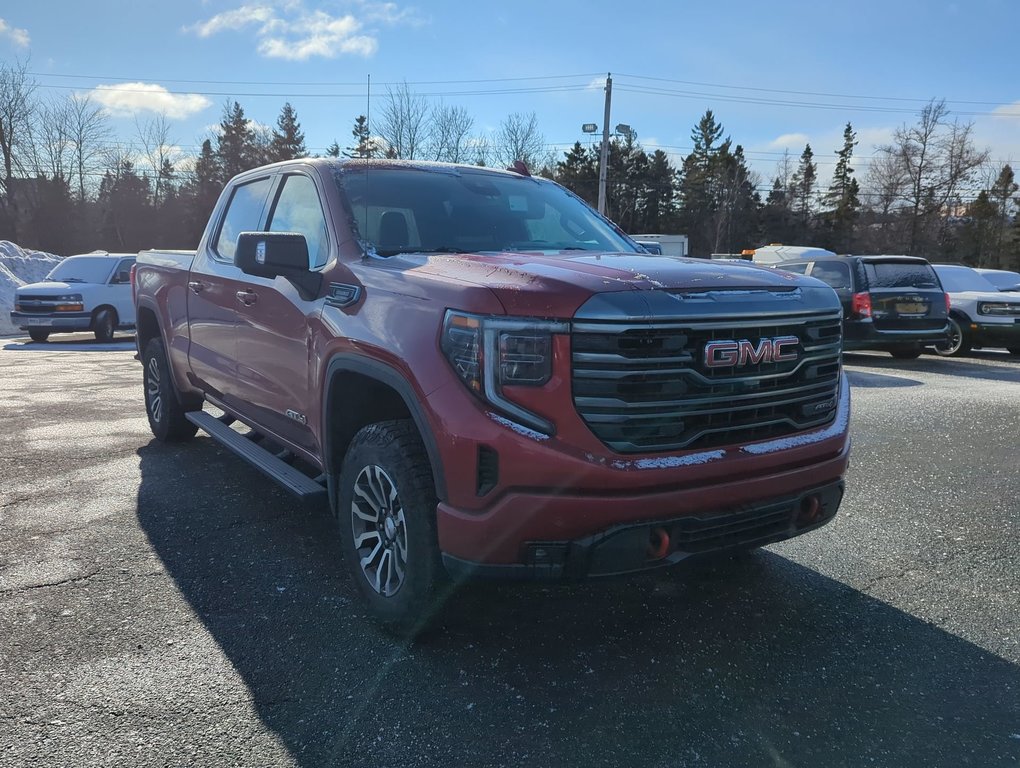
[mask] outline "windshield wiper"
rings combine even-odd
[[[49,278],[50,280],[59,282],[74,283],[85,283],[86,281],[80,278],[70,277],[72,278]]]
[[[474,253],[474,251],[451,247],[417,248],[412,248],[411,247],[398,249],[376,249],[376,253],[381,256],[391,256],[403,254],[461,254]]]

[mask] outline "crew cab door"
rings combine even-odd
[[[272,279],[246,275],[250,295],[238,305],[238,386],[246,416],[272,433],[318,456],[318,445],[311,427],[309,409],[313,399],[310,382],[312,340],[310,319],[318,316],[321,302],[315,297],[303,297],[291,282],[281,276]],[[330,259],[332,243],[329,237],[321,194],[312,177],[299,172],[282,174],[276,189],[267,219],[265,231],[298,233],[304,235],[308,246],[310,269],[322,269]]]
[[[265,210],[273,180],[272,173],[235,186],[213,235],[197,253],[188,280],[189,360],[192,374],[204,391],[236,410],[243,407],[237,373],[237,336],[238,310],[244,294],[250,287],[250,278],[233,264],[238,233],[246,231],[259,231],[265,218]]]

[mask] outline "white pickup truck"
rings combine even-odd
[[[62,332],[93,331],[97,341],[106,342],[112,340],[115,331],[133,329],[135,325],[135,313],[130,284],[130,271],[135,261],[135,254],[96,253],[72,256],[61,261],[42,281],[17,288],[11,319],[12,324],[28,332],[33,341],[45,342],[51,333]]]

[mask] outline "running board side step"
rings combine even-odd
[[[186,412],[187,418],[223,446],[258,469],[306,504],[326,506],[327,501],[327,491],[325,487],[249,439],[244,435],[232,429],[219,419],[203,411]]]

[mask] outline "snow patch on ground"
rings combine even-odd
[[[21,331],[10,323],[10,313],[13,309],[15,290],[22,285],[41,281],[63,257],[43,252],[24,249],[9,241],[0,240],[0,336],[11,335],[23,335]]]

